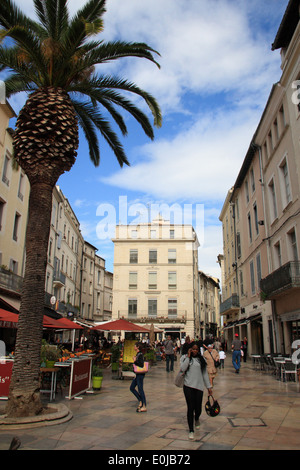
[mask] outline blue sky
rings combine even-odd
[[[89,159],[87,146],[81,133],[77,160],[72,170],[61,177],[58,183],[71,205],[80,223],[84,238],[98,248],[98,254],[105,259],[107,269],[113,272],[113,244],[109,236],[103,237],[103,229],[107,217],[103,210],[112,208],[109,218],[119,222],[119,201],[127,201],[127,222],[131,223],[144,208],[151,208],[153,217],[157,207],[180,207],[183,213],[193,212],[193,226],[199,229],[199,269],[210,275],[221,278],[217,257],[222,251],[222,232],[219,217],[227,192],[234,183],[265,105],[273,83],[280,79],[280,51],[271,52],[271,46],[289,0],[108,0],[102,36],[104,40],[145,41],[160,53],[160,71],[150,62],[134,58],[122,60],[101,67],[101,73],[114,74],[133,81],[156,97],[163,112],[163,126],[155,131],[155,141],[148,140],[136,123],[128,119],[129,136],[122,140],[131,166],[120,169],[112,152],[101,139],[101,165],[96,169]],[[16,0],[28,15],[32,15],[32,0]],[[17,113],[24,102],[24,96],[11,98],[10,102]],[[82,0],[69,0],[70,9],[73,14],[82,5]],[[195,219],[196,208],[201,208],[201,219]]]

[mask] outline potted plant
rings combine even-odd
[[[45,341],[42,342],[41,353],[41,364],[42,366],[46,366],[48,368],[53,368],[56,361],[57,363],[61,357],[61,353],[59,349],[54,345],[50,345]]]
[[[94,365],[92,369],[92,383],[93,389],[98,390],[101,388],[102,384],[103,377],[103,373],[102,369],[98,366]]]
[[[111,348],[111,355],[112,371],[118,371],[119,367],[119,361],[121,352],[119,346],[115,344]]]
[[[149,362],[150,365],[154,365],[156,361],[156,355],[154,349],[151,349],[147,351],[145,355],[145,361]]]

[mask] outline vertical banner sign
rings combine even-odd
[[[5,399],[8,397],[9,393],[9,388],[11,380],[13,364],[13,361],[9,361],[5,360],[7,361],[0,362],[0,399]]]
[[[91,370],[92,360],[90,357],[89,359],[74,361],[72,362],[71,375],[70,387],[69,392],[69,399],[82,393],[86,391],[91,388]]]

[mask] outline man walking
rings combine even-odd
[[[241,342],[238,338],[239,335],[236,332],[235,337],[235,338],[232,343],[232,362],[236,373],[239,373],[240,368],[241,352]]]
[[[169,336],[168,334],[167,339],[164,343],[165,352],[166,360],[166,370],[167,372],[175,370],[174,369],[174,353],[175,353],[174,349],[175,345],[172,340],[170,334]]]

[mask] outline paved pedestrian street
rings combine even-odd
[[[214,395],[220,403],[221,411],[220,415],[214,418],[207,416],[203,407],[200,430],[195,430],[195,440],[189,441],[186,414],[186,405],[182,390],[174,386],[174,378],[179,366],[179,360],[175,362],[175,372],[166,373],[165,363],[159,363],[151,368],[145,379],[144,386],[147,399],[148,412],[136,413],[137,401],[129,390],[130,379],[114,380],[110,369],[104,371],[104,377],[101,391],[83,395],[81,399],[68,400],[58,392],[55,403],[64,403],[72,412],[73,418],[67,422],[57,425],[47,425],[25,429],[11,428],[2,425],[0,429],[0,450],[7,450],[13,437],[17,436],[21,442],[19,450],[106,450],[113,460],[122,459],[122,451],[131,451],[129,455],[138,455],[138,451],[149,450],[169,453],[181,451],[187,452],[201,450],[300,450],[300,398],[299,385],[293,382],[283,383],[267,372],[254,370],[251,361],[243,365],[240,374],[235,374],[229,353],[223,370],[220,370],[215,380]],[[0,414],[4,413],[5,401],[0,403]]]

